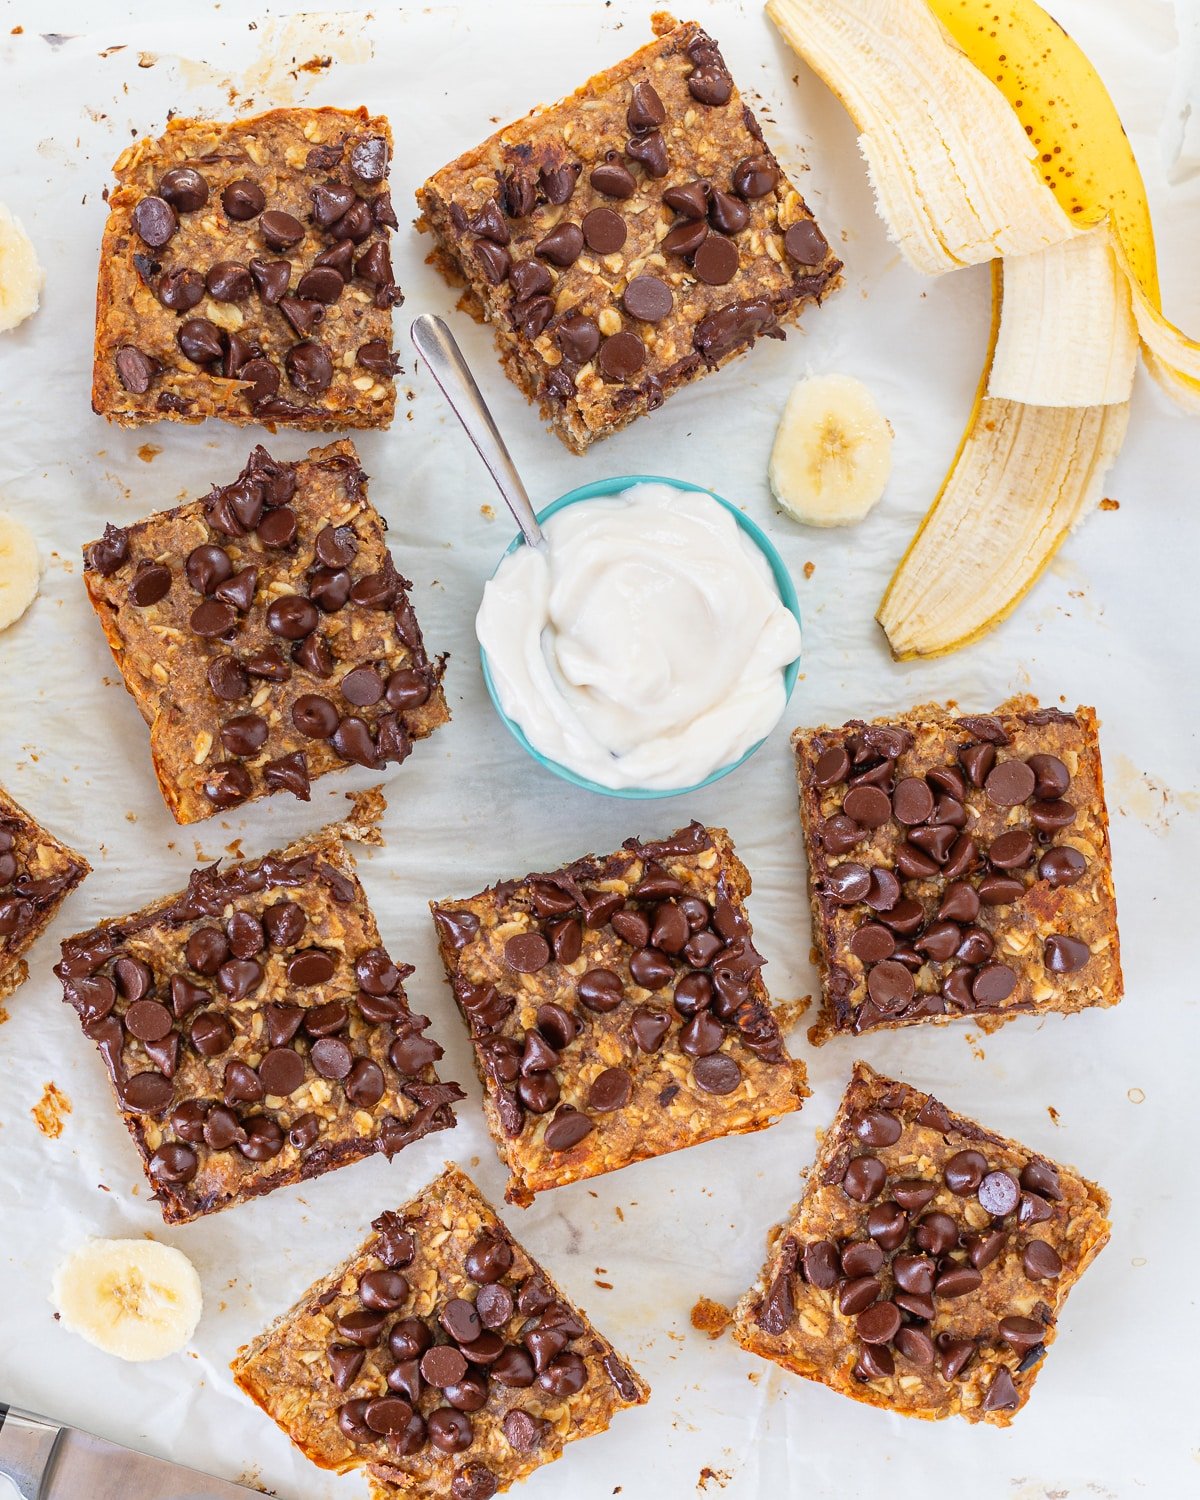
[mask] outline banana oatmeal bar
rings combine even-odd
[[[471,1034],[489,1128],[510,1174],[507,1201],[527,1205],[538,1192],[719,1137],[764,1129],[807,1098],[805,1066],[788,1056],[765,985],[744,902],[752,885],[726,831],[693,823],[661,842],[628,841],[611,857],[585,857],[559,870],[501,883],[469,899],[432,903],[440,950],[453,993]]]
[[[194,870],[186,890],[64,941],[55,973],[109,1072],[117,1103],[167,1223],[183,1222],[318,1175],[381,1151],[388,1156],[432,1131],[453,1127],[452,1102],[465,1096],[456,1084],[440,1082],[433,1066],[443,1049],[427,1035],[428,1017],[411,1014],[402,981],[413,969],[389,959],[347,849],[347,839],[378,844],[383,797],[376,789],[357,798],[350,818],[260,859]]]
[[[661,11],[651,18],[657,39],[560,102],[522,117],[436,173],[419,189],[420,225],[436,237],[432,261],[452,283],[467,285],[467,306],[491,322],[506,373],[535,403],[562,441],[576,452],[657,407],[678,388],[725,364],[762,336],[783,337],[782,326],[834,285],[841,267],[800,194],[781,169],[731,78],[716,42],[694,22],[679,24]]]
[[[178,823],[192,823],[279,790],[308,801],[312,779],[354,763],[374,769],[406,759],[413,745],[450,718],[441,685],[445,659],[429,659],[409,596],[384,540],[384,523],[367,496],[366,479],[352,443],[341,440],[292,463],[276,461],[258,446],[237,479],[196,500],[127,527],[107,527],[102,539],[86,547],[84,581],[126,685],[150,727],[151,753],[162,794]]]
[[[397,224],[386,182],[393,140],[387,120],[359,110],[294,108],[229,122],[173,118],[163,138],[138,140],[118,158],[100,259],[92,404],[96,412],[125,427],[168,419],[195,423],[214,416],[238,425],[257,423],[317,430],[387,427],[395,408],[391,307],[402,299],[390,263],[390,230]]]
[[[1029,1398],[1068,1293],[1109,1238],[1108,1194],[1074,1172],[947,1110],[937,1099],[858,1064],[831,1128],[824,1134],[803,1198],[777,1232],[760,1280],[737,1305],[733,1333],[741,1346],[858,1401],[929,1420],[953,1415],[1006,1427]]]
[[[400,1210],[382,1214],[371,1224],[375,1232],[353,1256],[310,1289],[232,1362],[236,1381],[316,1465],[341,1472],[366,1467],[375,1500],[405,1496],[485,1500],[563,1454],[564,1444],[605,1430],[618,1410],[647,1402],[649,1388],[519,1245],[464,1172],[452,1166]]]
[[[0,786],[0,1001],[12,993],[28,978],[28,966],[22,956],[48,928],[68,894],[92,871],[87,860],[48,832]]]
[[[824,1003],[809,1038],[819,1045],[837,1034],[966,1016],[987,1032],[1017,1015],[1116,1005],[1123,991],[1108,828],[1095,711],[1084,706],[1067,713],[1025,696],[1010,699],[991,714],[961,715],[931,704],[899,717],[796,732],[793,737],[809,875],[809,891]]]

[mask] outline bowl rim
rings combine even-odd
[[[729,500],[708,487],[693,482],[662,475],[636,474],[596,480],[573,488],[535,513],[540,524],[561,510],[580,501],[614,495],[641,483],[660,483],[682,491],[705,494],[728,511],[765,557],[781,600],[803,632],[803,624],[796,588],[781,554],[763,528]],[[503,710],[483,645],[478,648],[484,682],[494,710],[509,733],[534,761],[565,781],[596,794],[630,800],[655,800],[693,794],[735,772],[761,748],[767,736],[752,744],[741,756],[710,773],[706,778],[687,787],[662,789],[604,786],[570,769],[536,749],[516,722]],[[783,709],[788,705],[797,679],[802,652],[784,668],[785,699]],[[490,576],[494,577],[505,559],[526,543],[519,531],[502,554]]]

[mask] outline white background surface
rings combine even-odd
[[[791,999],[814,989],[801,844],[785,733],[794,724],[886,712],[945,695],[983,711],[1016,689],[1101,711],[1127,987],[1118,1010],[1013,1024],[989,1040],[962,1023],[810,1048],[800,1027],[791,1041],[810,1066],[813,1100],[767,1134],[713,1144],[549,1194],[506,1219],[651,1381],[653,1401],[526,1483],[527,1500],[693,1496],[915,1497],[951,1489],[981,1500],[1200,1495],[1196,1383],[1197,893],[1197,432],[1140,376],[1128,443],[1106,489],[1121,509],[1092,516],[1012,620],[974,648],[936,664],[893,665],[872,618],[883,585],[947,465],[971,401],[988,328],[986,269],[925,283],[902,265],[875,218],[849,120],[749,2],[688,5],[717,37],[744,92],[761,95],[768,137],[847,261],[846,287],[782,344],[772,342],[580,459],[562,449],[499,374],[487,332],[452,317],[538,504],[601,475],[655,470],[710,484],[769,528],[796,576],[806,623],[803,675],[782,726],[742,773],[683,804],[624,804],[572,789],[529,763],[490,712],[473,649],[472,620],[482,583],[511,534],[474,454],[406,349],[409,316],[454,306],[407,223],[412,190],[432,170],[538,100],[554,98],[648,39],[647,5],[541,0],[377,8],[314,36],[241,3],[159,5],[6,0],[0,7],[0,196],[27,224],[48,272],[42,312],[0,343],[0,501],[34,527],[47,563],[41,599],[0,642],[0,781],[91,858],[96,870],[31,957],[35,977],[9,1001],[0,1049],[0,1397],[299,1500],[359,1500],[364,1482],[322,1475],[234,1390],[226,1366],[234,1351],[453,1155],[499,1200],[505,1178],[483,1129],[466,1038],[441,977],[424,902],[698,818],[728,825],[756,880],[751,909],[774,995]],[[133,136],[160,132],[169,111],[221,114],[293,100],[367,106],[390,114],[399,146],[391,180],[402,224],[392,253],[408,300],[396,319],[405,367],[397,426],[359,444],[432,650],[450,650],[451,725],[420,746],[392,782],[386,848],[359,861],[387,944],[418,967],[408,992],[448,1051],[443,1070],[469,1088],[457,1131],[175,1231],[161,1225],[95,1055],[49,973],[60,937],[182,885],[192,864],[235,845],[258,854],[339,811],[344,781],[327,777],[308,808],[282,797],[188,831],[171,824],[152,779],[144,729],[115,672],[78,576],[83,541],[235,476],[255,435],[219,426],[113,430],[89,412],[93,285],[110,164]],[[1011,1431],[907,1421],[859,1406],[691,1331],[688,1311],[701,1293],[731,1302],[757,1274],[766,1231],[796,1197],[814,1145],[858,1054],[1103,1182],[1114,1196],[1114,1240],[1072,1296],[1032,1401]],[[1054,11],[1091,54],[1116,98],[1146,176],[1159,234],[1167,310],[1200,333],[1198,135],[1167,108],[1187,95],[1170,7],[1158,0],[1055,0]],[[895,477],[879,510],[852,532],[808,533],[774,511],[764,478],[774,421],[792,381],[806,371],[844,370],[868,380],[897,431]],[[149,1367],[118,1365],[55,1325],[47,1299],[52,1264],[85,1234],[154,1235],[186,1249],[202,1275],[208,1310],[189,1353]],[[73,1101],[59,1140],[40,1135],[29,1112],[52,1079]],[[329,70],[289,76],[289,64],[331,55]],[[302,434],[268,440],[286,458],[304,451]]]

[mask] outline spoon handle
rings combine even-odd
[[[544,546],[544,538],[524,485],[459,347],[445,322],[437,316],[424,314],[415,319],[411,326],[412,341],[482,459],[530,546]]]

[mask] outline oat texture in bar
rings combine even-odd
[[[1019,696],[989,714],[965,715],[928,704],[896,718],[795,732],[793,737],[809,871],[809,891],[824,1003],[809,1038],[819,1044],[838,1034],[966,1016],[987,1032],[1018,1015],[1114,1005],[1123,992],[1108,826],[1095,712],[1085,706],[1068,713]]]
[[[464,1096],[456,1084],[440,1082],[433,1066],[443,1049],[424,1033],[429,1018],[411,1014],[402,984],[412,966],[391,961],[347,851],[348,838],[378,843],[379,791],[358,797],[351,818],[258,860],[194,870],[186,890],[64,941],[56,974],[109,1072],[117,1103],[167,1223],[184,1222],[383,1151],[388,1157],[432,1131],[453,1127],[452,1102]]]
[[[173,119],[162,138],[138,140],[118,158],[100,259],[92,401],[94,410],[124,427],[167,419],[194,423],[213,416],[235,424],[281,425],[313,430],[387,427],[395,412],[392,306],[401,299],[390,260],[390,229],[397,227],[386,180],[393,141],[387,120],[358,109],[282,109],[232,122]]]
[[[760,1280],[736,1307],[734,1337],[745,1348],[850,1397],[904,1415],[934,1420],[950,1416],[1006,1427],[1028,1400],[1070,1291],[1109,1238],[1108,1196],[1073,1171],[953,1113],[932,1096],[881,1076],[860,1063],[820,1148],[803,1198],[777,1232]]]
[[[23,956],[49,926],[64,901],[91,871],[88,861],[45,829],[0,786],[0,1001],[10,995],[28,978],[28,966]]]
[[[647,1386],[520,1246],[464,1172],[452,1166],[403,1208],[374,1219],[374,1233],[349,1260],[311,1288],[232,1363],[237,1382],[315,1464],[340,1471],[367,1468],[374,1497],[432,1496],[485,1500],[563,1454],[564,1444],[605,1430],[618,1410],[648,1400]]]
[[[784,173],[734,84],[716,42],[697,25],[655,14],[656,41],[589,81],[571,97],[510,124],[433,175],[418,192],[422,226],[435,236],[434,261],[452,283],[466,285],[469,305],[492,324],[504,367],[564,442],[576,452],[662,404],[676,389],[727,363],[761,336],[782,337],[782,326],[834,285],[841,267],[800,194]]]
[[[120,671],[150,729],[152,758],[162,793],[177,822],[188,824],[281,790],[308,801],[311,780],[352,764],[376,769],[405,760],[414,742],[449,719],[441,683],[444,661],[428,657],[404,579],[396,571],[354,447],[346,440],[313,451],[299,463],[276,462],[259,446],[237,478],[206,496],[127,527],[108,526],[103,537],[85,548],[85,583]]]
[[[432,908],[446,974],[472,1037],[489,1127],[511,1175],[506,1197],[527,1205],[536,1193],[721,1136],[759,1130],[800,1106],[807,1093],[804,1065],[788,1057],[765,985],[745,903],[751,880],[725,831],[694,823],[661,842],[628,841],[615,855],[580,859],[562,869],[501,883],[469,899],[437,902]]]

